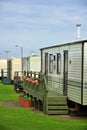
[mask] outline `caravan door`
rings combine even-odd
[[[66,95],[67,95],[67,89],[68,77],[68,51],[64,51],[64,68],[63,81],[63,94]]]
[[[48,76],[48,53],[45,53],[45,75]]]

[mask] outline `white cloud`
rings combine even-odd
[[[84,22],[83,19],[87,16],[83,17],[85,16],[83,15],[87,13],[87,11],[84,9],[81,10],[81,9],[77,11],[77,7],[74,6],[70,7],[64,7],[66,6],[60,7],[54,6],[50,5],[52,6],[43,5],[37,6],[39,5],[25,5],[27,4],[23,5],[19,4],[17,5],[13,3],[8,3],[4,5],[4,8],[5,16],[0,22],[2,22],[8,24],[12,24],[16,26],[24,25],[24,27],[26,27],[25,25],[36,26],[37,25],[44,25],[42,24],[47,25],[45,24],[49,25],[53,25],[55,26],[62,23],[63,23],[64,25],[65,21],[75,23],[79,21],[79,19],[82,23]],[[2,13],[2,17],[4,16]]]

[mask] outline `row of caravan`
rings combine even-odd
[[[21,73],[22,69],[24,71],[32,71],[30,70],[35,71],[40,71],[41,67],[41,57],[38,55],[33,55],[35,56],[25,57],[21,59],[22,58],[17,58],[7,59],[9,60],[5,59],[0,59],[0,78],[1,76],[1,70],[3,70],[4,75],[2,76],[6,77],[9,76],[11,80],[14,80],[14,72],[16,71],[20,71]]]

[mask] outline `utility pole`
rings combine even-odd
[[[23,71],[23,47],[21,45],[21,61],[22,73]]]

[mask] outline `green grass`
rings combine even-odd
[[[8,108],[2,105],[2,103],[0,103],[0,130],[70,130],[68,129],[73,130],[87,130],[87,120],[64,120],[57,117],[53,116],[44,115],[43,113],[41,114],[36,113],[31,110],[32,109],[20,107],[21,108]],[[17,101],[19,96],[19,94],[16,94],[13,89],[13,85],[4,85],[0,84],[0,102],[5,101]]]
[[[14,101],[18,99],[18,93],[17,95],[14,91],[13,85],[4,85],[0,83],[0,101]]]

